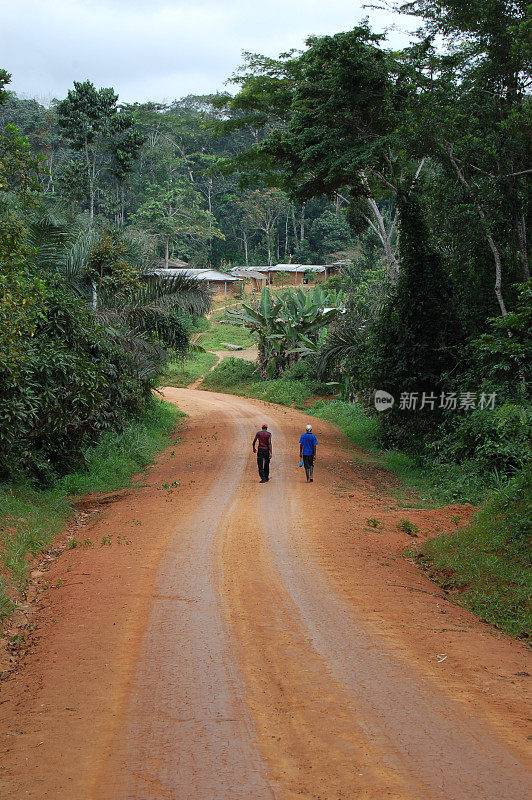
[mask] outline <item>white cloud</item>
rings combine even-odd
[[[377,31],[399,20],[387,12],[365,11],[361,3],[347,0],[266,0],[256,5],[246,0],[196,0],[194,5],[188,0],[154,0],[149,4],[142,0],[0,0],[0,65],[13,74],[11,88],[21,94],[44,97],[63,97],[74,81],[90,79],[98,86],[113,86],[123,101],[170,100],[190,93],[199,94],[223,89],[224,82],[240,63],[242,50],[261,52],[273,56],[292,47],[301,47],[309,34],[330,34],[351,28],[367,13]],[[407,36],[393,33],[391,41],[395,47],[407,43]],[[416,27],[408,19],[408,28]]]

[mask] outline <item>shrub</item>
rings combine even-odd
[[[496,471],[500,474],[511,475],[520,469],[530,457],[532,441],[532,422],[530,410],[520,405],[506,403],[495,410],[477,409],[464,418],[456,428],[442,440],[433,445],[441,460],[448,460],[458,463],[470,461],[476,465],[477,471],[488,472]]]
[[[316,367],[311,358],[302,358],[286,368],[283,372],[282,377],[294,380],[314,381],[316,374]]]
[[[67,291],[53,283],[48,286],[45,309],[25,349],[25,356],[16,374],[0,371],[0,480],[32,477],[44,484],[76,467],[84,446],[99,437],[104,431],[121,427],[127,419],[143,411],[151,391],[151,373],[142,375],[135,353],[118,347],[106,330],[97,324],[91,312]]]
[[[251,362],[230,357],[224,360],[211,372],[206,375],[202,385],[205,388],[227,390],[235,387],[240,383],[250,381],[259,377],[255,375],[255,365]]]

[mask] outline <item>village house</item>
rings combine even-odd
[[[206,281],[210,289],[217,295],[234,295],[243,280],[238,277],[212,269],[204,268],[189,268],[165,267],[155,270],[156,273],[163,276],[186,275],[202,281]]]

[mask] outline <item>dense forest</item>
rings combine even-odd
[[[402,9],[425,20],[414,45],[396,52],[365,23],[338,35],[309,38],[305,51],[293,51],[276,59],[246,52],[241,69],[230,79],[237,92],[187,97],[169,104],[122,104],[112,88],[96,88],[89,79],[75,83],[68,95],[45,106],[9,91],[9,74],[1,72],[0,121],[0,323],[0,472],[4,480],[29,476],[45,482],[80,460],[84,445],[144,409],[169,352],[186,352],[193,318],[209,309],[210,296],[197,282],[184,278],[163,281],[150,270],[174,257],[196,266],[258,265],[290,260],[301,263],[346,262],[345,271],[331,279],[331,288],[345,292],[345,310],[315,349],[296,351],[308,370],[339,384],[346,400],[370,398],[376,389],[391,393],[397,402],[382,418],[381,440],[431,458],[473,463],[479,469],[509,477],[524,467],[530,449],[530,279],[527,231],[530,203],[530,41],[525,2],[440,2],[416,0]]]
[[[101,231],[133,231],[157,258],[179,258],[195,266],[223,267],[230,264],[269,264],[287,258],[317,264],[352,250],[354,242],[352,231],[340,209],[344,202],[338,197],[331,203],[323,196],[303,205],[276,187],[267,186],[263,180],[250,182],[231,160],[265,137],[274,123],[248,122],[239,110],[231,111],[228,95],[186,97],[167,106],[155,103],[120,105],[113,89],[96,89],[90,81],[76,84],[64,101],[53,101],[48,109],[35,100],[19,98],[9,91],[0,109],[0,125],[13,124],[27,138],[33,154],[39,159],[39,180],[44,196],[74,214],[86,216],[86,223]]]

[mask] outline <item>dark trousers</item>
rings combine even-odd
[[[259,448],[257,451],[257,459],[258,469],[261,480],[269,480],[269,473],[270,455],[268,450],[263,449]]]
[[[314,455],[303,455],[303,462],[307,478],[313,477]]]

